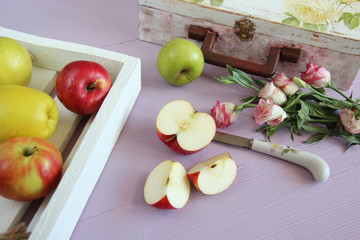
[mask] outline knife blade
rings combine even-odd
[[[270,142],[263,141],[255,139],[251,139],[222,132],[217,131],[213,139],[215,141],[232,145],[236,146],[245,147],[257,152],[258,152],[278,158],[298,165],[303,167],[310,171],[316,181],[320,182],[324,182],[329,178],[330,174],[330,170],[329,166],[325,160],[318,156],[312,153],[306,151],[300,150],[287,146]]]

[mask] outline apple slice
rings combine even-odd
[[[190,102],[183,100],[175,100],[165,105],[158,114],[156,122],[157,134],[160,140],[174,151],[185,155],[194,153],[199,151],[208,145],[214,137],[216,130],[215,120],[207,113],[195,111],[194,107]]]
[[[178,209],[184,207],[187,202],[189,198],[190,192],[190,182],[188,178],[187,173],[185,169],[182,164],[178,162],[174,162],[170,160],[165,160],[159,164],[152,170],[147,179],[144,188],[144,196],[146,203],[154,207],[162,209]]]
[[[236,176],[237,172],[237,166],[234,160],[231,158],[229,153],[224,153],[213,157],[209,159],[199,163],[193,167],[188,171],[188,175],[191,180],[195,186],[198,190],[205,194],[210,195],[216,194],[222,192],[228,188],[233,182]]]

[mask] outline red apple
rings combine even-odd
[[[188,175],[191,180],[196,188],[200,191],[205,194],[210,195],[216,194],[222,192],[228,188],[233,182],[236,176],[237,172],[237,166],[234,160],[232,160],[229,153],[224,153],[213,157],[205,161],[201,162],[197,164],[188,171]]]
[[[190,192],[190,182],[188,178],[187,173],[185,169],[181,163],[168,160],[165,160],[159,164],[152,170],[147,179],[144,188],[144,196],[146,203],[154,207],[162,209],[178,209],[184,207],[187,202],[189,198]]]
[[[112,84],[111,77],[105,68],[96,62],[86,61],[75,61],[66,65],[59,73],[57,77],[55,86],[56,94],[65,107],[76,114],[85,115],[94,113],[98,111],[108,92]]]
[[[0,195],[6,198],[19,201],[27,201],[37,199],[43,197],[56,188],[62,177],[62,169],[63,163],[61,154],[55,146],[46,139],[37,137],[25,137],[21,136],[7,140],[0,145]]]
[[[177,100],[169,103],[161,109],[157,117],[156,124],[157,134],[160,140],[174,151],[185,155],[195,153],[207,146],[213,140],[216,130],[215,120],[207,113],[195,111],[194,107],[190,102],[183,100]]]

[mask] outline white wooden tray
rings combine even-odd
[[[83,60],[96,61],[105,67],[111,75],[113,84],[98,113],[91,116],[87,122],[74,146],[65,161],[63,177],[56,190],[45,198],[29,225],[27,230],[31,231],[30,239],[69,239],[71,234],[101,173],[136,100],[141,88],[141,64],[140,59],[119,53],[77,44],[49,39],[27,34],[0,27],[0,36],[10,37],[19,41],[31,52],[35,55],[33,74],[29,87],[41,90],[49,94],[53,92],[57,73],[69,62],[77,60]],[[77,127],[82,117],[67,110],[55,96],[60,113],[59,123],[54,134],[49,140],[63,152]],[[31,202],[21,202],[13,201],[0,197],[0,234],[19,223]]]

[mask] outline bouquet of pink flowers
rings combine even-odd
[[[243,99],[243,103],[238,105],[228,102],[224,103],[219,101],[216,104],[211,110],[211,114],[215,120],[217,127],[224,128],[232,124],[237,118],[239,113],[244,109],[250,107],[254,107],[253,116],[256,123],[262,126],[256,131],[265,131],[266,135],[269,140],[272,135],[276,133],[278,129],[285,126],[289,126],[291,137],[294,141],[294,134],[300,135],[302,130],[314,133],[312,137],[307,140],[308,143],[318,142],[328,137],[335,136],[340,136],[348,143],[349,147],[360,144],[360,98],[356,99],[346,95],[334,86],[331,80],[331,74],[322,66],[318,66],[312,63],[307,63],[307,70],[301,73],[300,77],[289,78],[283,73],[277,75],[269,81],[252,78],[247,74],[240,70],[227,66],[230,76],[226,77],[220,77],[215,79],[226,84],[239,84],[244,87],[254,89],[257,93],[253,96]],[[338,93],[344,99],[338,99],[331,97],[326,94],[326,88],[331,89]]]

